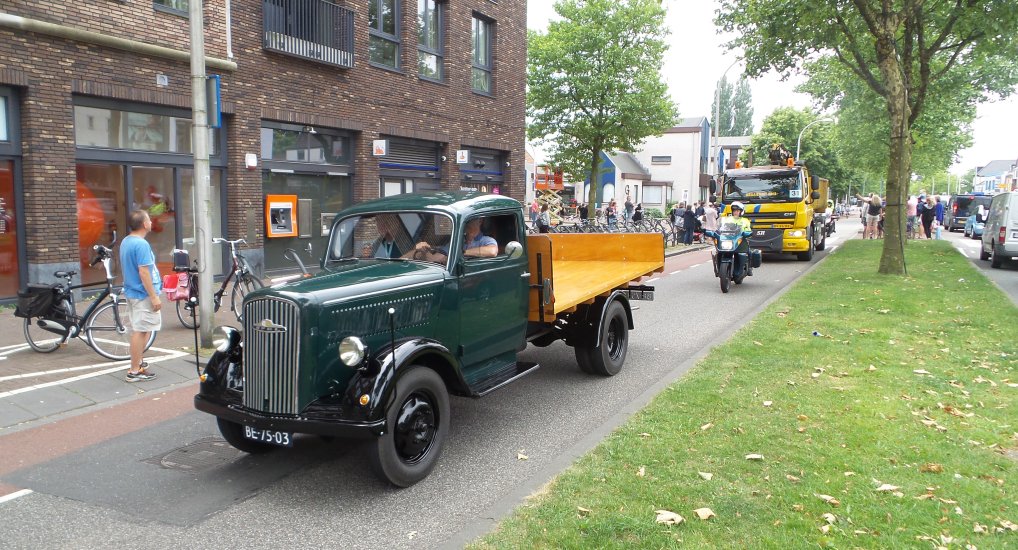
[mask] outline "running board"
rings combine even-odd
[[[520,378],[537,370],[539,367],[539,363],[521,362],[507,363],[503,368],[502,368],[476,383],[471,386],[471,396],[477,398],[482,397],[498,389],[515,381]]]

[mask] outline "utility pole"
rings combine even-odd
[[[198,277],[199,315],[201,347],[211,346],[213,323],[213,316],[211,254],[212,237],[209,233],[210,225],[209,209],[210,181],[209,155],[208,140],[209,134],[207,110],[205,62],[204,55],[203,10],[202,0],[189,0],[190,57],[192,90],[192,148],[194,160],[193,179],[193,202],[195,241],[199,272]]]

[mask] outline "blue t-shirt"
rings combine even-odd
[[[148,298],[148,294],[143,285],[139,273],[139,267],[149,266],[153,287],[158,295],[161,291],[161,279],[156,264],[155,256],[149,243],[144,239],[138,236],[128,235],[122,242],[120,246],[120,257],[124,283],[124,293],[127,298],[136,299]]]
[[[477,233],[479,234],[471,241],[466,243],[463,250],[485,246],[497,245],[497,241],[493,237],[487,236],[481,233]]]

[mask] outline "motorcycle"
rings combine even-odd
[[[738,252],[740,245],[752,235],[752,231],[744,231],[741,225],[733,221],[726,221],[722,219],[718,231],[709,230],[704,233],[714,240],[714,249],[712,255],[715,276],[720,279],[720,286],[723,293],[729,292],[731,283],[741,284],[745,278],[753,275],[753,268],[758,267],[762,264],[761,250],[751,249],[747,252]]]

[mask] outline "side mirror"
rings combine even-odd
[[[524,251],[523,246],[520,242],[515,241],[511,241],[505,245],[505,251],[509,259],[516,259],[522,256]]]
[[[820,190],[820,180],[819,176],[814,175],[812,176],[811,177],[811,190],[816,191]],[[815,197],[813,198],[817,198],[819,197]]]
[[[811,198],[814,200],[818,200],[820,198],[820,194],[819,191],[814,190],[811,194]]]
[[[716,180],[712,178],[709,183],[709,190],[712,195],[716,193],[717,191],[717,184]],[[712,202],[715,199],[711,198]]]

